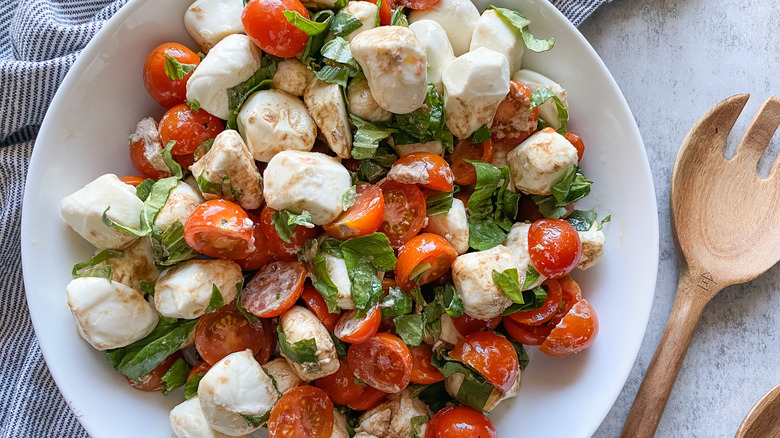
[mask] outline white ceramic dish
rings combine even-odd
[[[103,173],[135,174],[128,159],[127,139],[139,119],[151,115],[159,118],[164,111],[147,96],[141,81],[142,64],[148,52],[160,42],[177,41],[195,47],[183,26],[182,15],[190,0],[130,0],[90,43],[63,82],[47,114],[30,165],[23,208],[22,245],[27,300],[43,354],[63,396],[92,437],[171,437],[167,412],[182,399],[180,391],[168,397],[136,391],[106,361],[104,355],[79,338],[64,295],[73,264],[91,257],[93,249],[65,225],[59,214],[60,200]],[[584,138],[587,150],[583,164],[585,174],[595,181],[592,195],[582,203],[614,217],[606,229],[607,251],[599,266],[584,273],[575,273],[585,296],[598,312],[602,329],[595,344],[586,352],[562,360],[544,356],[530,347],[531,364],[525,373],[519,397],[501,405],[491,416],[501,437],[588,437],[595,431],[618,396],[639,350],[651,308],[658,263],[658,234],[657,209],[651,176],[643,144],[627,104],[609,72],[582,35],[546,0],[495,0],[496,5],[518,9],[532,20],[532,31],[539,37],[555,36],[556,47],[545,54],[526,53],[522,65],[553,77],[567,89],[572,119],[571,127]],[[479,7],[489,2],[477,0]]]

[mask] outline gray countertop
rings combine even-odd
[[[579,28],[606,63],[626,97],[643,137],[655,184],[659,210],[660,232],[660,261],[656,293],[648,327],[638,358],[623,391],[594,437],[615,437],[619,434],[639,385],[663,331],[673,303],[677,282],[677,259],[669,224],[669,189],[672,166],[681,141],[694,122],[711,106],[730,95],[746,92],[752,96],[733,131],[726,148],[728,154],[732,153],[753,115],[766,98],[780,93],[780,10],[776,0],[616,0],[605,4]],[[660,437],[733,437],[744,416],[761,395],[780,382],[780,268],[776,266],[751,283],[724,288],[706,307],[656,435]],[[780,148],[780,135],[776,135],[759,165],[765,176]]]

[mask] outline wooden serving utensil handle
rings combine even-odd
[[[681,269],[676,298],[664,332],[641,384],[621,434],[621,438],[641,438],[650,437],[654,435],[685,356],[697,323],[707,302],[721,288],[706,274],[700,273],[691,275],[690,271]]]

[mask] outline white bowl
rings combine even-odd
[[[22,221],[22,247],[27,299],[42,351],[61,393],[92,437],[171,437],[168,411],[182,400],[181,391],[167,397],[136,391],[109,365],[104,356],[80,338],[66,303],[65,291],[73,264],[91,257],[93,249],[66,226],[59,214],[59,201],[101,174],[135,175],[128,158],[127,140],[139,119],[151,115],[159,118],[164,111],[144,91],[141,76],[143,61],[150,50],[161,42],[176,41],[195,47],[181,21],[190,0],[132,0],[110,20],[87,47],[64,80],[48,112],[37,141],[28,174]],[[595,431],[616,399],[637,355],[645,330],[653,298],[658,262],[658,230],[656,202],[650,171],[641,138],[626,102],[607,69],[581,34],[546,0],[502,0],[495,4],[517,9],[532,20],[531,30],[539,37],[555,36],[555,49],[543,54],[526,53],[522,65],[553,77],[568,90],[572,129],[583,136],[586,147],[583,170],[594,182],[592,195],[582,204],[613,215],[605,230],[607,237],[605,257],[596,268],[574,275],[600,317],[601,331],[594,345],[583,353],[562,359],[548,357],[529,347],[532,362],[524,374],[519,397],[501,405],[491,416],[501,437],[587,437]]]

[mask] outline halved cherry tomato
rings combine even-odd
[[[510,80],[510,91],[498,107],[491,128],[494,145],[498,142],[505,144],[511,148],[518,145],[536,130],[538,122],[538,108],[531,109],[531,91],[526,85]]]
[[[558,219],[542,219],[534,222],[530,227],[528,233],[528,240],[529,256],[534,267],[544,276],[555,279],[563,277],[576,267],[580,260],[582,249],[581,241],[577,232],[568,222]]]
[[[503,318],[503,325],[510,337],[521,344],[535,346],[541,345],[550,334],[554,326],[547,324],[536,326],[531,326],[518,323],[510,318]]]
[[[159,134],[156,122],[152,122],[154,127],[147,125],[147,121],[145,120],[139,123],[139,127],[134,135],[130,138],[129,153],[131,161],[136,170],[143,176],[148,178],[157,179],[172,176],[166,165],[157,164],[165,170],[160,170],[153,165],[151,160],[162,164],[162,158],[161,154],[164,146],[159,140]]]
[[[578,158],[578,163],[582,158],[584,153],[585,147],[583,142],[580,136],[573,132],[567,131],[564,136],[577,150]]]
[[[489,320],[483,320],[472,317],[466,314],[460,316],[452,319],[453,324],[458,332],[463,336],[467,336],[475,332],[485,330],[491,330],[496,328],[502,320],[502,316],[498,316]]]
[[[144,182],[145,178],[141,176],[126,176],[120,178],[120,181],[133,186],[137,186]]]
[[[226,356],[234,352],[250,349],[256,353],[265,345],[264,327],[260,321],[250,324],[246,317],[239,312],[234,301],[213,312],[202,316],[196,325],[195,334],[195,346],[201,357],[212,366]]]
[[[392,12],[390,8],[391,0],[383,0],[382,4],[379,11],[380,19],[380,26],[386,26],[391,24]],[[377,4],[377,0],[368,0],[370,3]]]
[[[322,296],[313,286],[306,285],[301,293],[301,297],[305,302],[309,310],[312,311],[328,330],[332,332],[335,328],[340,318],[341,313],[329,313],[327,305],[324,298]]]
[[[452,264],[458,256],[457,252],[449,242],[441,236],[430,233],[424,233],[414,237],[402,246],[398,254],[398,259],[395,269],[395,279],[402,289],[408,290],[413,288],[417,284],[421,285],[429,283],[449,271]]]
[[[413,364],[411,375],[411,382],[421,384],[432,384],[444,380],[444,376],[439,369],[432,365],[432,349],[430,345],[423,343],[417,346],[409,347],[412,356]]]
[[[276,331],[277,319],[261,319],[260,321],[263,327],[264,339],[262,346],[258,352],[256,352],[254,356],[258,363],[262,365],[268,362],[273,354],[278,350],[278,339],[276,335]]]
[[[418,10],[423,10],[431,7],[437,4],[440,0],[394,0],[396,6],[405,6],[411,9]]]
[[[266,205],[263,209],[260,215],[260,226],[268,241],[269,248],[276,258],[282,260],[297,260],[298,251],[304,247],[307,241],[316,237],[321,233],[320,227],[309,228],[302,226],[296,226],[290,236],[291,243],[287,243],[280,238],[272,222],[274,210]]]
[[[253,235],[252,222],[242,208],[237,204],[221,199],[217,199],[204,202],[195,208],[186,221],[184,235],[186,243],[195,250],[210,257],[232,259],[241,259],[247,257],[253,246]]]
[[[398,172],[402,165],[410,173],[420,177],[422,182],[413,182],[420,186],[442,192],[451,192],[453,188],[454,175],[450,166],[444,158],[438,155],[428,152],[414,152],[398,159],[393,165],[390,172]],[[404,181],[402,182],[413,183],[410,181]]]
[[[426,431],[425,438],[497,438],[498,436],[496,429],[488,418],[478,411],[472,408],[463,406],[446,407],[435,414],[428,424]]]
[[[244,8],[241,18],[244,29],[252,41],[264,51],[276,56],[286,58],[294,57],[304,49],[309,35],[289,22],[283,13],[287,11],[297,12],[304,18],[309,19],[309,12],[299,0],[251,0]]]
[[[397,249],[421,231],[426,219],[426,201],[421,191],[416,185],[403,184],[385,179],[379,186],[382,190],[385,204],[385,210],[380,231],[387,235],[392,247]]]
[[[454,183],[461,185],[470,185],[476,183],[476,170],[472,164],[464,160],[476,160],[488,163],[492,163],[494,154],[493,145],[491,140],[476,144],[472,143],[469,139],[462,139],[455,147],[451,156],[452,170],[455,178]]]
[[[201,109],[195,114],[187,104],[179,104],[171,108],[163,115],[159,126],[161,143],[164,148],[171,141],[177,141],[170,151],[174,155],[182,155],[191,154],[205,141],[216,137],[225,128],[222,120]]]
[[[382,191],[378,186],[368,184],[364,185],[360,185],[356,187],[356,195],[354,204],[341,214],[336,220],[329,224],[322,226],[327,234],[338,239],[343,240],[367,235],[376,232],[382,224],[382,220],[385,210],[385,203]]]
[[[508,315],[508,317],[521,324],[532,325],[540,325],[548,321],[553,318],[559,309],[562,299],[562,293],[559,281],[554,279],[548,279],[543,284],[547,289],[547,297],[541,307],[530,311],[519,312]]]
[[[212,366],[203,360],[200,360],[193,366],[188,374],[187,380],[188,380],[199,374],[204,375]]]
[[[287,261],[277,261],[266,265],[257,272],[244,288],[241,295],[241,304],[249,312],[261,318],[271,318],[279,316],[293,306],[301,294],[307,271],[305,266],[301,262]]]
[[[348,352],[348,362],[355,376],[374,388],[387,393],[398,393],[407,387],[410,381],[413,364],[411,353],[405,343],[395,336],[388,333],[378,333],[366,342],[352,345]]]
[[[161,380],[171,367],[179,358],[183,358],[181,351],[177,351],[166,358],[148,374],[137,379],[137,382],[126,377],[131,386],[136,389],[146,392],[153,392],[160,391],[167,385]]]
[[[243,271],[251,271],[259,269],[266,265],[273,260],[274,256],[272,252],[267,238],[261,227],[261,221],[260,216],[251,212],[246,212],[253,224],[254,249],[250,250],[246,258],[236,260]]]
[[[186,84],[192,72],[188,73],[181,79],[170,79],[165,72],[166,54],[182,64],[199,65],[200,59],[196,53],[179,43],[170,42],[159,45],[150,52],[145,61],[143,71],[143,82],[148,93],[157,103],[167,108],[184,103],[186,99]]]
[[[364,387],[358,385],[355,381],[353,373],[348,364],[347,359],[339,359],[340,365],[339,369],[334,373],[324,377],[317,379],[313,382],[315,386],[325,391],[334,403],[342,405],[346,405],[359,399]]]
[[[506,392],[513,386],[519,371],[519,365],[516,351],[510,342],[505,338],[488,331],[480,331],[470,334],[461,340],[450,353],[450,357],[470,365],[484,376],[490,383]]]
[[[271,438],[329,438],[332,433],[334,423],[333,404],[327,394],[322,390],[313,386],[299,386],[287,392],[276,402],[271,411],[268,423],[268,430]]]
[[[562,292],[562,299],[556,314],[553,317],[548,323],[550,325],[554,327],[562,320],[565,315],[569,313],[574,304],[582,299],[582,294],[579,285],[572,279],[570,275],[567,275],[559,280]]]
[[[362,390],[358,398],[347,404],[348,407],[354,410],[365,411],[372,409],[380,405],[387,395],[387,394],[370,386],[362,387]]]
[[[599,330],[599,322],[594,308],[584,299],[575,303],[571,309],[555,327],[547,338],[540,346],[540,351],[551,356],[561,357],[584,350],[592,344],[596,337]]]
[[[358,344],[366,341],[373,337],[378,331],[381,320],[381,311],[375,306],[364,315],[356,320],[357,309],[348,311],[342,314],[334,330],[334,335],[341,340],[353,344]]]

